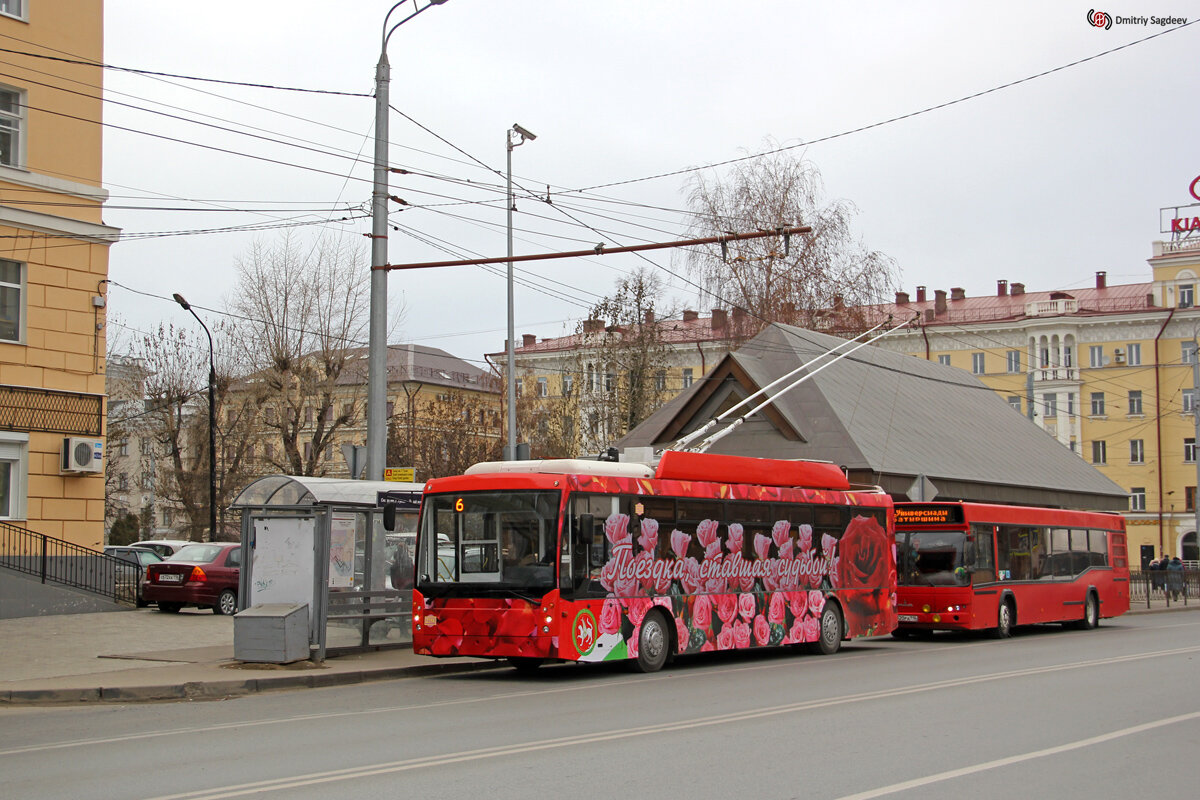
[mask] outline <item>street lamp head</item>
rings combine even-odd
[[[531,141],[537,139],[536,135],[526,129],[517,123],[513,123],[512,130],[524,138]]]
[[[191,310],[191,306],[180,293],[174,293],[173,296],[174,301],[178,304],[185,310]]]

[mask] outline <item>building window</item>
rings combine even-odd
[[[1130,511],[1145,511],[1146,507],[1146,495],[1144,487],[1132,487],[1130,490]]]
[[[1069,417],[1075,417],[1075,394],[1069,391],[1066,395],[1067,403],[1066,412]]]
[[[1197,356],[1197,343],[1194,341],[1186,341],[1181,343],[1181,363],[1186,364],[1191,364],[1196,362]]]
[[[615,374],[610,372],[605,374],[604,391],[606,393],[610,393],[614,390],[616,382],[616,378]]]
[[[275,424],[276,418],[275,408],[272,406],[268,406],[263,409],[265,423],[269,425]]]
[[[0,432],[0,519],[25,519],[26,497],[26,481],[28,458],[28,434]]]
[[[1140,390],[1130,390],[1128,398],[1128,415],[1143,415],[1142,393]]]
[[[537,379],[537,397],[548,397],[548,379],[543,377]]]
[[[978,375],[985,373],[984,352],[972,353],[972,373]]]
[[[1074,364],[1073,353],[1073,347],[1070,345],[1064,345],[1062,351],[1062,366],[1066,368],[1073,368]]]
[[[274,446],[270,443],[265,443],[264,446],[264,457],[268,460],[272,460],[274,457]]]
[[[314,419],[314,408],[310,406],[305,408],[305,424],[312,426]]]
[[[1195,463],[1196,459],[1196,440],[1194,437],[1184,438],[1184,445],[1183,450],[1185,463]]]
[[[389,401],[386,403],[385,414],[387,418],[391,418],[394,414],[395,404],[393,401]],[[518,396],[519,394],[519,388],[520,384],[518,380]]]
[[[312,458],[313,451],[313,447],[312,442],[305,442],[304,447],[304,459],[309,462]]]
[[[1130,462],[1137,464],[1144,463],[1144,440],[1140,439],[1130,439]]]
[[[564,373],[562,377],[562,394],[565,396],[571,394],[573,387],[573,375]]]
[[[26,4],[25,0],[0,0],[0,14],[2,14],[24,20],[26,19]]]
[[[951,366],[950,355],[946,354],[947,355],[939,355],[937,358],[939,364],[945,366]]]
[[[1139,343],[1132,343],[1127,345],[1127,365],[1136,366],[1141,364],[1141,351]]]
[[[1039,364],[1040,368],[1045,369],[1050,367],[1050,351],[1048,347],[1044,346],[1039,349]]]
[[[655,390],[658,392],[664,392],[666,389],[666,372],[661,370],[655,374]]]
[[[1013,408],[1019,413],[1021,412],[1021,398],[1018,396],[1009,396],[1008,401],[1009,405]]]
[[[682,371],[682,382],[685,389],[691,386],[693,382],[693,370],[690,368],[684,368]]]
[[[1184,389],[1182,393],[1182,409],[1183,413],[1193,413],[1195,408],[1196,389]]]
[[[1047,418],[1056,418],[1058,414],[1057,399],[1057,393],[1048,393],[1044,395],[1044,413]]]
[[[1103,416],[1105,413],[1105,401],[1103,392],[1091,392],[1091,416]]]
[[[1012,373],[1018,373],[1021,371],[1020,356],[1020,351],[1016,350],[1010,350],[1006,352],[1007,368],[1007,372]]]
[[[115,455],[123,457],[128,456],[129,452],[129,443],[128,439],[122,439],[116,444],[115,451]]]
[[[523,396],[523,379],[517,378],[514,383],[515,396],[519,398]]]
[[[1190,308],[1194,306],[1194,284],[1187,284],[1178,286],[1178,306],[1181,308]]]
[[[1092,441],[1092,464],[1102,465],[1107,463],[1106,456],[1107,456],[1106,447],[1106,442],[1102,440]]]
[[[1195,510],[1195,498],[1196,486],[1185,486],[1185,511],[1194,512]]]
[[[18,342],[22,340],[22,313],[24,301],[23,282],[23,265],[17,262],[0,259],[0,340]]]
[[[1103,367],[1103,345],[1094,345],[1089,347],[1089,366],[1093,368],[1098,368]]]
[[[165,527],[170,527],[173,522],[173,510],[165,507],[162,511],[162,525]]]
[[[0,87],[0,164],[15,167],[21,166],[21,156],[25,119],[25,105],[23,101],[23,93],[15,89]]]

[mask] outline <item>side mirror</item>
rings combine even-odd
[[[386,531],[394,531],[396,524],[396,509],[394,505],[385,505],[383,511],[383,526]]]

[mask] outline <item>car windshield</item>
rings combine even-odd
[[[222,549],[222,545],[212,544],[191,544],[182,548],[177,552],[165,560],[170,561],[181,561],[207,563],[212,561],[218,556]]]
[[[539,491],[504,491],[437,495],[427,496],[422,509],[418,548],[420,560],[417,572],[422,589],[445,589],[449,593],[480,595],[528,590],[540,595],[555,585],[559,493]]]
[[[966,533],[958,531],[902,531],[897,534],[897,550],[899,574],[899,583],[903,585],[944,586],[964,586],[970,582],[969,572],[965,567]]]

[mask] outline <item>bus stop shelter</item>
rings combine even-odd
[[[411,641],[411,601],[412,559],[422,484],[279,475],[270,475],[254,481],[244,488],[230,507],[242,512],[241,539],[245,555],[240,575],[239,606],[245,610],[265,606],[308,606],[308,641],[313,659],[388,646],[408,646]],[[383,525],[383,504],[396,506],[395,530],[386,532]]]

